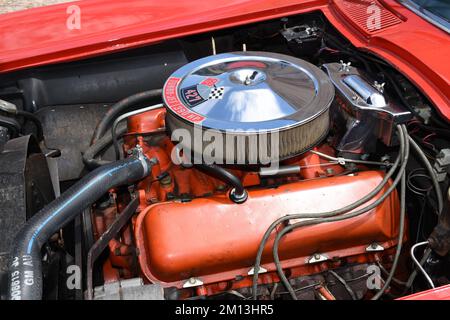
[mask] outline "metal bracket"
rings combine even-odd
[[[306,25],[301,25],[288,28],[285,28],[280,31],[283,37],[288,41],[294,41],[299,44],[304,43],[302,42],[307,41],[310,39],[316,39],[319,35],[320,31],[319,28],[318,28],[314,26],[310,26],[305,24]]]
[[[264,268],[260,266],[258,272],[258,274],[267,273],[267,270]],[[253,266],[248,272],[247,274],[250,275],[254,275],[255,273],[255,269]]]
[[[94,244],[89,251],[87,257],[87,299],[92,301],[93,297],[93,285],[92,281],[93,277],[93,270],[94,262],[108,245],[109,241],[113,239],[135,212],[138,207],[139,203],[139,198],[135,197],[127,206],[117,217],[111,225],[107,230]]]
[[[189,288],[201,286],[203,285],[203,280],[202,282],[199,278],[191,277],[190,279],[186,281],[183,285],[183,288]]]
[[[338,157],[337,160],[340,165],[345,165],[346,163],[345,159],[341,157]]]
[[[14,104],[7,101],[3,100],[0,99],[0,110],[11,114],[16,114],[17,112],[17,106]]]
[[[339,72],[349,72],[351,67],[351,62],[349,62],[345,63],[343,60],[340,60],[339,64],[340,62]]]
[[[368,252],[374,252],[383,251],[385,250],[384,247],[375,242],[371,244],[366,248],[367,253]]]
[[[307,262],[308,264],[312,264],[321,262],[329,260],[329,259],[326,255],[318,253],[317,253],[307,258]]]

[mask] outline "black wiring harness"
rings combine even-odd
[[[253,283],[252,287],[253,299],[257,300],[258,271],[259,273],[263,251],[271,234],[277,226],[290,220],[297,219],[310,219],[312,220],[302,221],[284,227],[277,235],[274,241],[273,248],[273,256],[277,271],[281,281],[289,292],[292,298],[296,300],[297,298],[294,290],[283,271],[279,258],[278,253],[279,242],[288,232],[305,226],[329,222],[333,222],[352,218],[371,210],[381,204],[397,186],[400,181],[400,225],[398,238],[397,249],[389,276],[385,282],[383,287],[372,299],[378,299],[388,287],[394,275],[399,259],[403,242],[405,213],[405,197],[406,181],[405,170],[409,155],[409,137],[405,125],[397,125],[397,132],[400,143],[400,151],[394,163],[378,186],[366,196],[343,208],[328,212],[320,213],[307,213],[290,215],[282,217],[273,222],[264,235],[258,249],[254,267]],[[373,198],[387,185],[397,169],[399,170],[393,181],[389,186],[386,192],[368,206],[350,213],[349,212],[366,203]]]

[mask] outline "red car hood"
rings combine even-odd
[[[12,71],[28,67],[78,59],[146,45],[167,39],[264,20],[316,10],[321,10],[340,32],[356,46],[372,52],[389,61],[419,87],[420,87],[441,112],[444,117],[450,120],[450,66],[447,61],[450,54],[450,36],[414,14],[393,0],[381,0],[385,8],[401,19],[401,23],[383,29],[371,34],[365,33],[356,27],[358,23],[353,17],[339,9],[344,5],[355,6],[374,2],[367,0],[233,0],[222,1],[200,0],[173,0],[164,2],[159,0],[124,0],[120,1],[100,0],[85,0],[23,11],[2,15],[0,22],[0,72]],[[69,30],[66,25],[68,17],[67,8],[73,4],[81,8],[81,30]]]

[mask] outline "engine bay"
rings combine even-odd
[[[0,75],[0,176],[5,186],[0,197],[0,245],[1,299],[59,299],[92,300],[127,299],[183,300],[216,299],[245,300],[358,300],[395,299],[449,283],[450,217],[448,198],[450,157],[449,126],[428,100],[399,70],[375,55],[355,48],[318,12],[204,34],[195,35],[113,55],[31,69]]]

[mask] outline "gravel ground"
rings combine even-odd
[[[74,1],[72,0],[0,0],[0,14],[3,13],[11,12],[41,6],[47,5],[54,4],[69,2]]]

